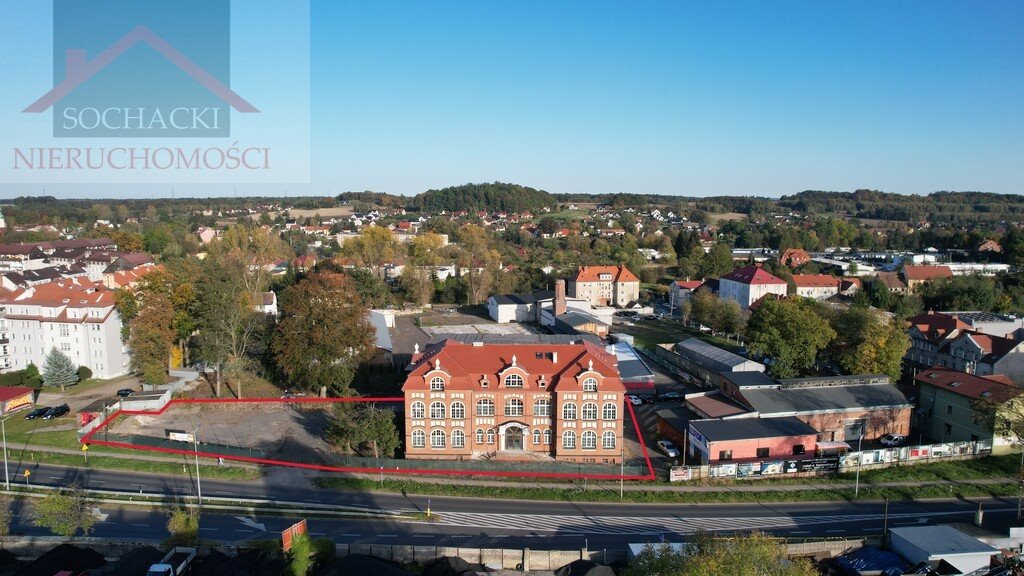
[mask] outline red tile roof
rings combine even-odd
[[[974,399],[986,398],[995,401],[1004,401],[1020,395],[1024,389],[1014,383],[1006,375],[977,376],[947,368],[936,366],[922,372],[915,377],[915,381],[932,385]]]
[[[908,318],[909,323],[915,327],[930,340],[940,340],[944,338],[951,332],[955,330],[961,330],[971,328],[967,324],[955,317],[931,311],[927,313],[918,315]]]
[[[575,279],[576,282],[600,282],[600,274],[611,274],[613,282],[639,282],[639,279],[622,264],[617,266],[581,266],[578,270]]]
[[[721,277],[721,280],[728,280],[750,285],[763,285],[776,284],[787,285],[786,281],[773,275],[762,268],[757,266],[746,266],[735,270]]]
[[[780,258],[780,263],[787,265],[799,265],[810,261],[811,257],[803,248],[790,248],[785,250]]]
[[[479,389],[483,380],[491,387],[497,387],[500,373],[511,367],[515,357],[515,365],[526,372],[524,389],[539,390],[542,377],[546,385],[544,389],[553,390],[560,386],[577,387],[575,380],[582,372],[592,369],[604,377],[603,389],[624,392],[617,366],[616,358],[599,346],[587,341],[577,344],[467,344],[450,340],[446,340],[428,346],[426,350],[413,358],[414,368],[410,371],[404,388],[417,389],[428,385],[422,381],[424,375],[438,368],[451,376],[446,389]]]
[[[879,272],[876,277],[876,280],[880,282],[889,289],[904,289],[908,286],[901,280],[896,272]]]
[[[840,279],[834,276],[823,274],[810,274],[806,275],[793,275],[793,280],[797,287],[834,287],[838,288],[840,284]]]
[[[696,281],[698,280],[691,281],[679,280],[675,282],[678,287],[685,289],[691,290],[695,290],[704,284],[703,281]]]
[[[948,278],[952,277],[952,272],[948,266],[934,266],[924,265],[920,266],[906,265],[903,270],[904,276],[908,281],[915,280],[928,280],[940,278]]]

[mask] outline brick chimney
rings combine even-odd
[[[564,279],[558,279],[555,283],[555,291],[553,307],[553,312],[556,317],[565,313],[566,311],[566,284]]]

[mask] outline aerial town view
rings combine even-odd
[[[900,576],[1024,576],[1024,3],[1010,0],[938,1],[591,2],[212,0],[0,0],[0,576]]]

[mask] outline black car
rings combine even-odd
[[[46,414],[51,408],[49,407],[40,407],[35,409],[34,409],[25,415],[25,420],[32,420],[40,418]]]
[[[68,404],[63,404],[49,409],[42,417],[42,419],[47,420],[54,419],[69,413],[70,411]]]
[[[675,401],[680,401],[684,400],[684,395],[677,392],[671,391],[661,394],[657,395],[657,400],[662,402]]]
[[[130,396],[134,393],[134,390],[130,388],[121,388],[116,393],[117,397],[126,398]]]

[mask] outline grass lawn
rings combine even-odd
[[[19,473],[14,470],[35,464],[48,464],[81,468],[130,471],[154,474],[176,475],[180,476],[194,474],[194,460],[186,456],[181,456],[181,463],[130,459],[120,458],[107,452],[100,454],[95,448],[90,451],[87,465],[84,456],[48,452],[20,450],[9,450],[8,455],[12,477]],[[261,476],[258,469],[229,466],[219,466],[207,460],[200,460],[202,477],[239,480],[255,480]]]
[[[697,337],[711,344],[734,352],[739,349],[739,345],[734,341],[711,335],[692,328],[688,328],[678,321],[650,320],[629,320],[634,325],[615,324],[612,328],[612,333],[624,333],[634,336],[636,344],[648,348],[653,348],[662,343],[669,343],[674,344],[691,337]]]
[[[75,384],[67,389],[66,394],[71,395],[76,395],[85,393],[96,389],[110,383],[111,379],[100,379],[92,378]],[[59,391],[59,389],[47,388],[48,391]]]
[[[813,489],[794,491],[772,491],[744,492],[727,490],[707,492],[638,491],[626,491],[621,501],[641,503],[716,503],[881,500],[887,498],[894,500],[911,500],[931,498],[992,497],[1017,495],[1017,487],[1014,483],[982,486],[960,486],[932,485],[901,487],[862,486],[857,499],[850,489]],[[613,481],[599,483],[601,489],[480,486],[462,486],[455,484],[429,484],[397,480],[385,480],[383,484],[378,480],[343,478],[317,478],[316,483],[320,488],[365,491],[399,492],[445,496],[580,502],[619,502],[618,484]]]

